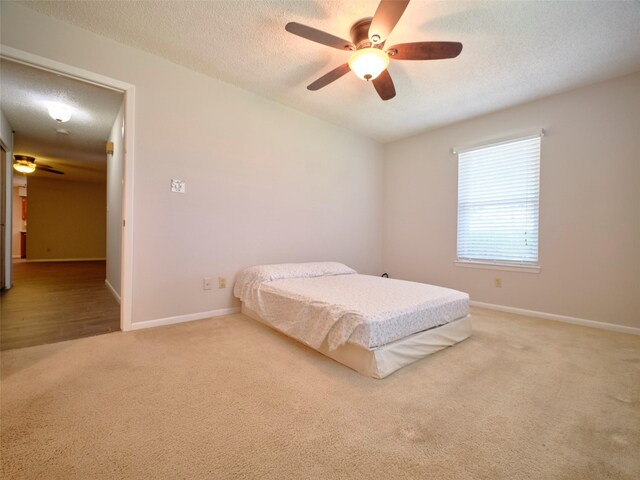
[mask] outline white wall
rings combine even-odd
[[[107,243],[106,280],[117,295],[121,295],[122,221],[122,205],[124,154],[124,139],[123,135],[124,125],[124,100],[110,133],[108,141],[113,142],[114,146],[114,154],[107,157]]]
[[[5,274],[5,284],[8,289],[12,284],[12,245],[11,238],[13,225],[12,218],[13,195],[12,194],[13,170],[12,166],[13,162],[13,134],[12,127],[0,108],[0,139],[6,148],[5,195],[5,238],[4,242]]]
[[[385,188],[383,265],[392,277],[421,281],[453,287],[470,293],[472,300],[640,328],[640,155],[640,72],[460,123],[387,145],[385,153]],[[546,128],[549,134],[542,139],[540,210],[540,274],[456,267],[457,158],[451,154],[452,147],[462,147],[541,129]],[[493,288],[493,277],[503,278],[503,289]]]
[[[344,262],[364,273],[380,274],[382,219],[382,147],[369,139],[151,55],[57,21],[12,3],[2,2],[1,44],[136,85],[134,185],[133,322],[215,310],[235,305],[230,286],[241,267],[260,263],[333,260]],[[202,291],[202,277],[227,276],[229,289]],[[186,194],[170,193],[169,188],[171,178],[186,180]]]

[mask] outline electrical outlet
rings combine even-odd
[[[212,287],[211,282],[211,278],[207,278],[209,277],[203,279],[203,290],[211,290]]]
[[[171,182],[171,191],[177,193],[185,193],[186,189],[186,185],[185,181],[180,180],[176,179],[172,179]]]
[[[218,280],[219,289],[223,289],[226,288],[226,278],[224,277],[219,277]]]
[[[494,279],[494,287],[497,288],[502,288],[502,278],[497,277],[495,278]]]

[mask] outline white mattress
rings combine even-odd
[[[471,335],[471,323],[470,314],[465,317],[441,326],[417,333],[374,349],[365,349],[352,343],[348,343],[334,350],[330,351],[325,341],[318,351],[364,375],[379,379],[384,378],[399,369],[445,348],[457,344]],[[246,315],[259,321],[264,322],[257,314],[249,309],[243,303],[242,312]]]
[[[346,273],[342,274],[288,278],[269,277],[266,281],[244,280],[241,276],[236,287],[236,294],[248,308],[256,312],[263,320],[284,333],[318,350],[325,340],[330,351],[348,343],[371,349],[466,316],[468,312],[468,294],[459,291],[430,285],[378,277]]]

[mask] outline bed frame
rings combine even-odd
[[[382,346],[371,349],[367,349],[355,344],[348,343],[330,352],[326,339],[317,351],[364,375],[379,379],[384,378],[399,369],[429,355],[460,342],[471,336],[471,315],[467,316],[441,326],[413,334]],[[254,311],[246,307],[243,302],[241,309],[242,313],[270,327],[275,329],[272,325],[265,321]]]

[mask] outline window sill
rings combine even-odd
[[[511,271],[530,273],[540,273],[541,269],[540,266],[529,266],[508,264],[494,263],[470,261],[455,261],[454,264],[459,267],[494,270]]]

